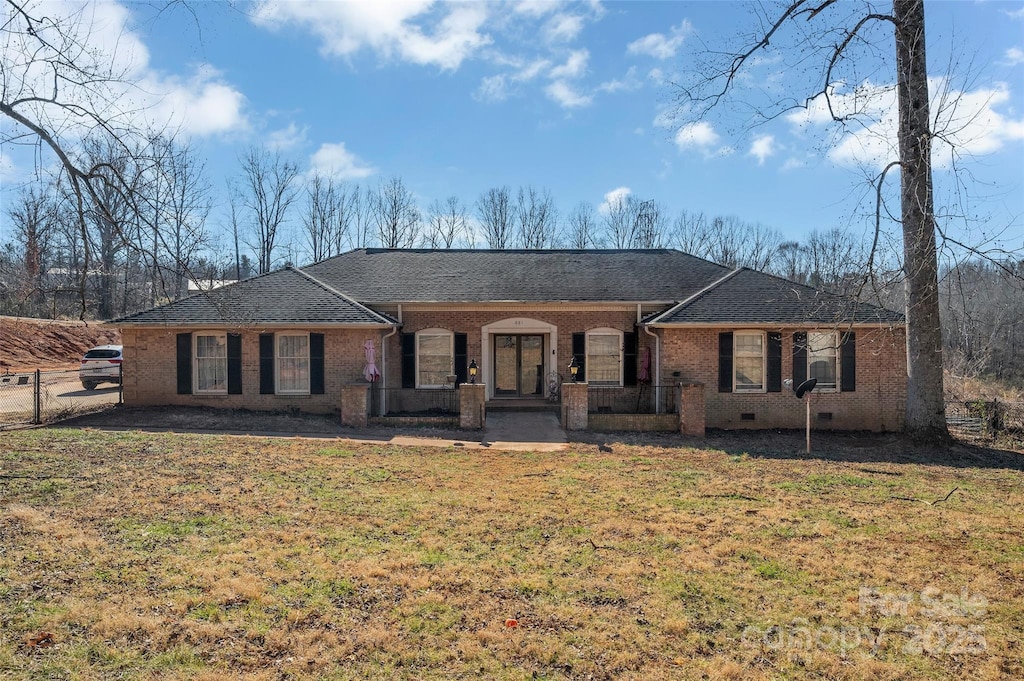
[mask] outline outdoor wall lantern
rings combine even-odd
[[[577,376],[579,369],[579,364],[575,355],[574,355],[568,367],[571,377],[571,381],[575,384],[577,380]]]
[[[475,384],[478,370],[478,366],[475,360],[476,359],[472,359],[469,364],[468,368],[470,379],[470,384]]]

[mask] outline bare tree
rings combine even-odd
[[[531,186],[519,188],[513,210],[513,217],[518,229],[518,245],[523,248],[532,249],[540,249],[551,248],[557,239],[557,213],[552,196],[548,190],[539,191]]]
[[[113,312],[109,269],[112,265],[109,247],[134,243],[138,234],[121,233],[121,229],[138,229],[138,218],[146,201],[138,180],[154,149],[146,142],[152,138],[132,101],[131,65],[90,44],[96,27],[92,9],[88,5],[77,7],[7,0],[0,28],[0,114],[10,124],[0,128],[0,144],[26,144],[48,149],[56,158],[63,188],[72,199],[72,214],[76,216],[80,260],[78,288],[81,318],[88,308],[87,291],[91,271],[100,270],[101,315]],[[98,268],[94,268],[89,226],[101,228],[110,232]],[[93,153],[79,153],[83,139],[107,149],[99,160]],[[104,214],[107,209],[129,206],[135,217]]]
[[[305,211],[302,217],[304,240],[312,261],[318,262],[330,256],[336,236],[336,225],[338,218],[338,199],[335,185],[332,179],[315,173],[306,184],[306,200]]]
[[[709,228],[706,215],[702,212],[693,212],[682,210],[673,221],[673,235],[678,247],[685,252],[701,257],[706,257],[713,250],[710,243],[712,234]]]
[[[419,235],[420,221],[420,214],[413,195],[405,186],[401,178],[394,176],[386,181],[382,181],[370,198],[371,213],[377,228],[378,237],[383,248],[410,248],[414,246]]]
[[[786,111],[823,100],[832,119],[841,124],[864,120],[865,111],[844,109],[834,98],[837,82],[859,83],[865,80],[858,68],[870,62],[858,58],[858,50],[873,50],[885,40],[879,29],[885,25],[894,30],[896,84],[898,107],[898,154],[877,177],[879,195],[889,169],[900,168],[901,205],[906,303],[908,368],[906,428],[915,438],[945,440],[948,436],[944,413],[942,340],[938,293],[936,231],[932,186],[931,155],[932,135],[925,53],[924,0],[893,0],[890,12],[876,8],[876,3],[838,3],[834,0],[793,0],[784,3],[776,16],[766,16],[740,49],[732,52],[708,52],[710,64],[698,64],[699,75],[692,87],[680,88],[681,116],[689,120],[701,119],[733,92],[739,79],[757,56],[772,49],[777,56],[789,30],[795,37],[791,46],[794,64],[805,65],[818,58],[821,75],[808,80],[812,89],[794,99],[779,99],[772,109],[759,112],[768,120]]]
[[[511,203],[510,189],[506,186],[489,189],[478,197],[476,204],[478,219],[487,246],[492,249],[507,249],[513,246],[514,233],[513,210]]]
[[[625,248],[632,242],[635,225],[634,212],[635,200],[630,200],[632,196],[616,196],[607,202],[603,216],[605,239],[613,248]]]
[[[597,219],[593,205],[587,202],[579,202],[567,216],[566,237],[568,244],[571,248],[580,249],[594,248],[599,246],[599,238],[597,234]]]
[[[667,227],[666,217],[660,205],[652,200],[642,200],[631,194],[624,197],[616,197],[607,204],[604,216],[605,230],[605,238],[610,245],[616,248],[659,248],[663,246]]]
[[[161,176],[167,184],[166,199],[163,203],[164,223],[162,250],[169,254],[169,266],[173,276],[173,285],[169,291],[176,300],[187,294],[188,267],[200,249],[207,245],[209,236],[206,230],[206,222],[212,205],[211,188],[204,174],[205,166],[192,146],[168,140],[164,143],[167,149],[161,169]],[[154,246],[154,253],[159,252]]]
[[[242,204],[252,225],[252,240],[249,244],[257,258],[258,273],[262,274],[271,271],[277,261],[276,251],[280,229],[287,219],[289,210],[298,197],[300,180],[298,168],[295,163],[282,159],[279,153],[272,153],[261,147],[253,146],[239,159],[242,167],[242,180],[240,186]]]
[[[44,190],[29,188],[21,191],[6,209],[13,233],[21,247],[19,271],[11,277],[11,292],[18,302],[18,307],[32,314],[39,314],[45,302],[44,284],[43,280],[48,264],[50,253],[50,244],[55,232],[56,208],[53,198]]]
[[[435,200],[429,210],[427,225],[426,241],[431,248],[443,248],[450,249],[460,238],[464,238],[467,233],[467,222],[468,218],[466,208],[456,196],[449,196],[443,203]]]
[[[351,231],[347,239],[351,248],[365,248],[370,245],[372,228],[372,195],[370,190],[355,185],[347,203],[346,214],[350,221]]]

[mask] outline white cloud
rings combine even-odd
[[[536,17],[543,16],[553,11],[563,4],[564,0],[521,0],[517,3],[513,7],[515,13]]]
[[[592,96],[579,93],[573,86],[562,80],[556,80],[548,85],[545,89],[546,94],[553,100],[565,108],[577,108],[589,105],[592,101]]]
[[[4,153],[4,149],[0,146],[0,182],[15,180],[19,175],[19,168],[10,157],[10,154]]]
[[[510,65],[516,67],[516,70],[506,73],[493,75],[483,78],[473,96],[477,101],[498,102],[506,100],[516,92],[519,85],[533,80],[550,68],[551,62],[545,59],[538,59],[531,62],[514,61]]]
[[[62,84],[61,100],[70,106],[80,106],[99,113],[113,127],[166,127],[187,135],[212,135],[245,128],[244,96],[214,69],[206,65],[195,66],[190,74],[168,75],[151,68],[149,51],[139,34],[132,31],[132,15],[126,7],[115,2],[68,2],[36,4],[30,10],[46,15],[49,21],[39,24],[36,35],[52,44],[62,44],[51,26],[59,26],[80,49],[76,57],[76,65],[93,75],[86,87],[74,85],[76,74]],[[44,62],[49,56],[46,52],[38,53],[39,43],[32,35],[13,32],[0,48],[0,68],[5,74],[5,89],[12,99],[50,96],[54,81]],[[42,122],[58,138],[74,139],[87,134],[91,125],[87,118],[69,115],[66,109],[38,102],[31,117]],[[25,60],[25,54],[37,54],[40,58],[33,61]]]
[[[557,80],[564,79],[578,78],[585,73],[590,52],[586,49],[572,51],[569,55],[565,64],[552,68],[549,74],[550,78]]]
[[[1014,19],[1024,19],[1024,8],[1014,10],[1010,10],[1004,11],[1008,16]]]
[[[662,69],[655,67],[650,70],[647,77],[652,80],[658,82],[662,82],[664,79],[664,74]]]
[[[657,128],[668,129],[674,127],[676,117],[673,111],[669,108],[663,107],[657,114],[653,120],[652,125]]]
[[[932,78],[928,80],[931,97],[931,114],[934,126],[933,165],[937,168],[949,167],[955,158],[993,153],[1003,148],[1007,143],[1024,140],[1024,118],[1015,119],[996,110],[1010,101],[1009,87],[1003,83],[966,92],[954,89],[946,79]],[[838,116],[855,116],[864,121],[864,125],[855,131],[842,135],[828,153],[828,158],[840,165],[881,167],[898,157],[898,112],[895,85],[875,85],[866,81],[855,88],[846,88],[842,82],[830,88],[833,112]],[[823,96],[810,103],[808,110],[790,113],[787,118],[797,129],[808,126],[819,127],[828,125],[833,119]]]
[[[146,78],[139,86],[148,93],[167,93],[153,103],[149,114],[157,126],[165,121],[171,127],[178,127],[189,135],[207,136],[235,131],[249,127],[243,112],[245,98],[242,93],[220,79],[218,72],[210,68],[200,68],[194,76],[186,80],[175,77],[163,78],[153,76]]]
[[[291,23],[310,31],[320,39],[322,52],[327,55],[349,57],[366,47],[385,58],[395,58],[421,65],[434,65],[444,70],[457,70],[463,61],[482,47],[491,43],[491,37],[481,31],[490,7],[487,3],[456,3],[439,5],[432,0],[389,0],[385,2],[281,2],[266,0],[258,5],[253,16],[254,23],[272,29]],[[444,15],[437,20],[438,7],[443,7]]]
[[[677,146],[680,150],[684,150],[695,148],[707,151],[718,143],[720,138],[711,124],[705,121],[694,122],[682,126],[677,132],[674,139]]]
[[[627,53],[634,55],[646,55],[661,60],[669,59],[674,57],[686,38],[692,31],[692,26],[688,20],[684,20],[677,26],[671,28],[669,34],[657,33],[649,34],[630,43],[627,47]]]
[[[324,143],[310,158],[310,167],[312,171],[341,180],[356,179],[361,179],[376,173],[376,169],[366,164],[355,155],[347,150],[344,143]]]
[[[777,145],[773,135],[766,134],[759,136],[753,140],[748,155],[756,156],[759,165],[764,165],[766,159],[775,154],[777,150]]]
[[[1013,47],[1006,50],[1005,55],[1005,60],[1008,65],[1015,66],[1024,63],[1024,50],[1017,47]]]
[[[613,93],[623,91],[633,91],[642,87],[643,83],[637,75],[637,70],[635,66],[631,66],[622,79],[613,79],[600,84],[597,89],[603,92]]]
[[[544,39],[548,43],[561,43],[570,42],[578,36],[583,27],[583,18],[577,15],[559,13],[550,18],[546,23],[543,30]]]
[[[785,161],[781,168],[781,171],[786,172],[792,171],[806,166],[806,162],[800,159],[792,157]]]
[[[612,208],[622,203],[632,193],[631,188],[625,186],[621,186],[607,192],[604,196],[604,201],[599,205],[598,209],[601,214],[608,214]]]
[[[505,74],[498,74],[492,76],[484,77],[473,95],[475,100],[487,102],[499,102],[504,101],[509,98],[510,94],[508,78]]]
[[[306,142],[308,129],[305,125],[301,129],[292,121],[287,127],[270,132],[267,136],[267,145],[271,148],[280,151],[286,151],[300,146]]]

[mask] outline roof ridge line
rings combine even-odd
[[[329,292],[352,304],[358,308],[374,316],[384,323],[391,325],[397,325],[397,322],[386,317],[360,303],[354,299],[306,272],[299,267],[291,266],[289,268]]]
[[[652,324],[657,323],[660,318],[670,315],[690,304],[700,297],[706,294],[737,275],[746,268],[740,267],[729,272],[724,276],[708,285],[703,289],[693,294],[687,298],[652,318],[642,324],[646,326]]]

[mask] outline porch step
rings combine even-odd
[[[502,399],[498,398],[490,400],[486,404],[486,408],[488,412],[550,412],[556,414],[560,414],[560,403],[556,403],[541,399]]]

